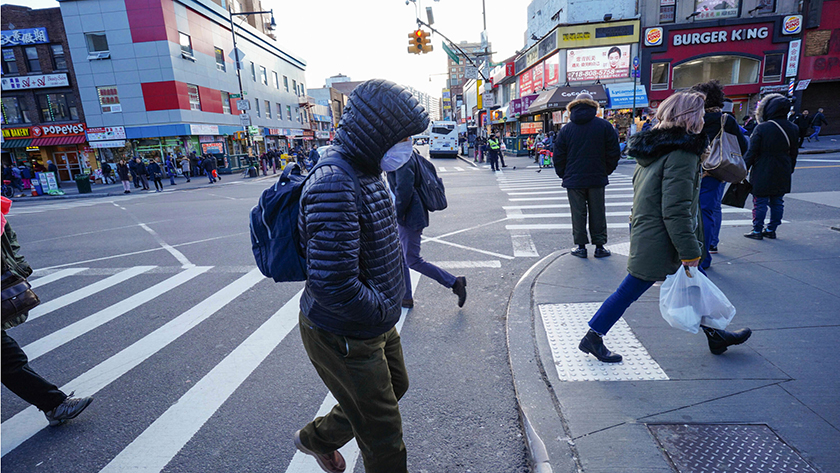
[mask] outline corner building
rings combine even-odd
[[[241,78],[244,97],[238,98],[240,90],[235,67],[229,12],[264,10],[258,1],[228,3],[224,0],[61,0],[60,5],[87,126],[101,132],[97,138],[110,136],[124,139],[107,140],[101,146],[92,141],[91,145],[100,148],[100,160],[112,161],[128,156],[155,157],[189,152],[217,154],[221,170],[233,171],[245,166],[249,142],[254,144],[254,153],[287,147],[293,139],[312,131],[305,110],[305,61],[281,48],[266,32],[264,15],[234,16],[236,44],[240,52]],[[244,130],[237,104],[239,100],[248,100],[251,121],[250,136]]]

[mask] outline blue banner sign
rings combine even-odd
[[[49,43],[47,31],[45,27],[39,27],[37,28],[22,29],[12,30],[8,30],[0,32],[0,45],[4,47],[12,46],[38,44],[45,43]]]
[[[615,109],[632,108],[634,100],[633,84],[611,84],[606,86],[609,97],[609,109]],[[646,89],[644,85],[637,85],[635,93],[635,104],[637,108],[648,106],[648,98],[646,94]]]

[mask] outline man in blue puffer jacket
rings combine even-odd
[[[427,112],[405,88],[388,81],[377,79],[360,83],[350,95],[327,158],[337,157],[348,162],[357,175],[361,192],[358,203],[353,179],[338,166],[328,165],[316,169],[305,183],[300,202],[299,230],[307,265],[308,276],[300,304],[300,331],[305,349],[318,374],[338,402],[330,413],[311,422],[295,434],[295,445],[300,451],[313,456],[324,471],[343,472],[346,464],[338,449],[355,437],[367,472],[407,472],[406,457],[398,401],[409,387],[399,335],[395,328],[401,313],[401,303],[405,292],[402,255],[397,231],[395,210],[381,172],[393,171],[411,157],[411,147],[397,144],[425,130],[430,122]]]

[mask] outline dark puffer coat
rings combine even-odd
[[[756,111],[756,118],[759,123],[751,135],[749,148],[744,158],[750,173],[749,180],[753,187],[753,195],[760,197],[777,196],[789,193],[791,189],[791,176],[794,171],[798,154],[798,141],[799,131],[798,127],[786,119],[791,103],[781,94],[770,94],[762,99]],[[778,123],[784,130],[787,135],[787,141],[780,128],[773,123]]]
[[[568,104],[567,109],[570,113],[570,122],[563,127],[554,141],[553,156],[556,174],[560,177],[564,188],[599,188],[608,185],[608,176],[616,169],[620,156],[620,150],[617,133],[612,125],[604,119],[597,117],[598,103],[589,99],[577,99]]]
[[[421,230],[429,226],[429,212],[425,209],[416,187],[417,177],[420,171],[418,159],[425,159],[414,150],[411,159],[395,171],[387,173],[387,178],[395,198],[395,207],[398,224],[413,231]]]
[[[308,274],[305,290],[300,303],[301,311],[315,326],[332,333],[362,339],[372,338],[390,330],[399,319],[404,292],[403,259],[397,233],[395,211],[381,173],[380,162],[386,151],[398,142],[427,128],[429,121],[428,114],[415,98],[401,86],[377,78],[358,85],[350,95],[330,150],[349,162],[357,173],[361,190],[361,208],[357,207],[353,179],[337,166],[321,166],[307,180],[302,191],[299,230],[306,257]]]

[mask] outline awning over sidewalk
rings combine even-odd
[[[542,92],[536,100],[532,103],[528,109],[528,113],[535,113],[546,110],[556,110],[564,108],[566,105],[576,99],[579,94],[584,93],[590,94],[594,100],[602,104],[606,104],[607,96],[606,91],[602,85],[592,85],[590,86],[568,87],[560,87]]]
[[[18,149],[25,148],[31,146],[33,139],[16,139],[12,140],[5,140],[2,144],[2,149]]]
[[[77,136],[57,137],[41,138],[37,138],[32,140],[32,146],[54,146],[78,144],[84,143],[86,141],[86,137],[82,135]]]

